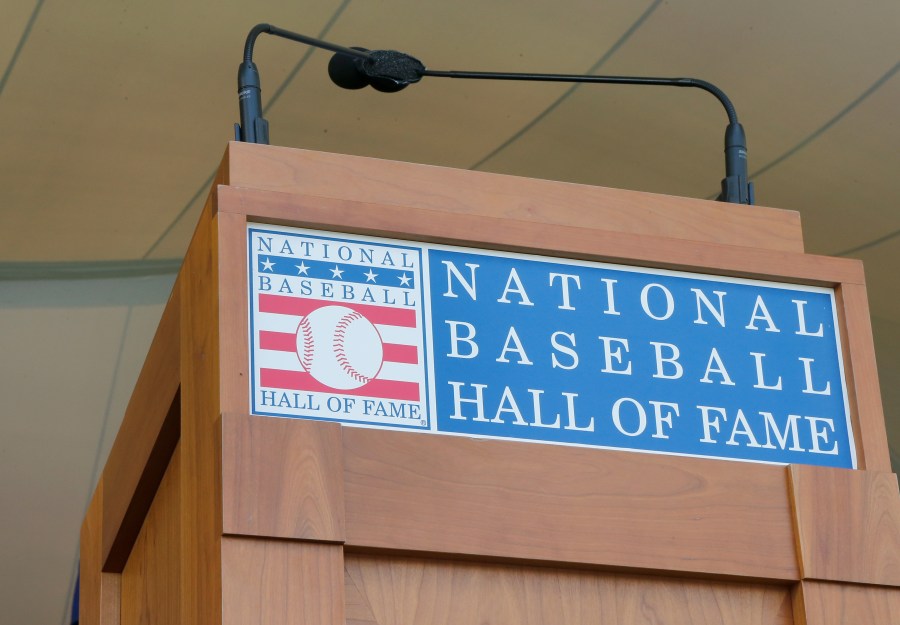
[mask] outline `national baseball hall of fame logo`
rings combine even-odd
[[[828,288],[515,253],[253,224],[248,226],[251,380],[253,414],[326,420],[367,427],[402,428],[440,434],[766,462],[855,468],[855,453],[834,289]]]
[[[252,412],[265,415],[310,418],[386,426],[428,428],[421,250],[398,242],[313,232],[270,226],[249,227],[249,268],[251,303]]]

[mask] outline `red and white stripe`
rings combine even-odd
[[[256,365],[259,370],[259,383],[264,387],[411,401],[419,401],[422,377],[421,356],[421,332],[418,326],[416,310],[347,302],[335,302],[271,294],[258,294],[258,313],[255,318],[257,337]],[[377,328],[382,340],[384,362],[376,378],[358,388],[337,390],[319,383],[304,368],[297,353],[296,334],[300,321],[314,310],[327,305],[338,305],[360,312]]]

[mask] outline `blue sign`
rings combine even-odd
[[[401,428],[448,434],[764,462],[856,467],[834,296],[832,289],[335,234],[271,226],[250,226],[248,241],[251,305],[252,411],[257,414],[330,420],[373,427]]]

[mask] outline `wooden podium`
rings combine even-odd
[[[829,625],[900,622],[900,498],[886,443],[862,267],[859,261],[804,255],[798,214],[784,211],[232,142],[224,158],[84,522],[81,537],[81,621],[84,625],[181,624],[461,625],[470,624],[618,625],[644,623]],[[250,416],[249,398],[247,221],[539,254],[835,287],[858,470],[751,463],[349,427],[321,421]]]

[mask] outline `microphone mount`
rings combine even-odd
[[[238,70],[238,91],[241,123],[235,125],[235,138],[239,141],[268,144],[268,123],[263,116],[259,75],[252,58],[254,45],[259,35],[269,34],[335,53],[329,63],[329,75],[338,86],[349,89],[357,89],[369,86],[383,92],[396,92],[427,77],[485,80],[510,80],[521,81],[669,86],[698,88],[715,96],[725,109],[728,119],[725,135],[726,175],[721,184],[722,191],[716,200],[742,204],[754,204],[754,188],[748,177],[746,138],[732,102],[723,91],[711,83],[695,78],[674,78],[534,73],[428,70],[422,62],[408,54],[392,50],[367,50],[363,48],[348,48],[265,24],[257,24],[248,34],[244,49],[244,59]]]

